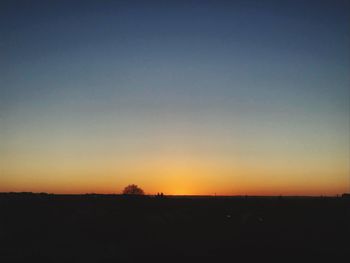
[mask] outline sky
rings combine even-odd
[[[349,191],[350,160],[350,0],[314,1],[180,1],[13,1],[5,0],[0,2],[0,192],[23,191],[58,193],[120,193],[127,184],[137,184],[147,193],[218,195],[334,195]]]

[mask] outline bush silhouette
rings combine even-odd
[[[131,185],[126,186],[123,191],[123,194],[126,195],[144,195],[144,191],[136,185],[135,184],[131,184]]]

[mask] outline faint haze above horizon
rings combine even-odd
[[[148,194],[162,192],[166,194],[208,195],[332,195],[350,191],[350,157],[350,2],[345,0],[323,1],[276,1],[181,1],[37,1],[5,0],[0,2],[0,192],[19,191],[66,193],[119,193],[127,184],[136,183]]]

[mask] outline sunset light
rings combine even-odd
[[[0,263],[45,262],[101,263],[106,262],[138,263],[143,262],[161,263],[270,262],[349,262],[350,204],[350,0],[0,0]]]
[[[256,6],[239,0],[232,3],[173,4],[151,3],[149,7],[126,1],[109,1],[101,6],[97,0],[76,5],[67,3],[28,5],[5,4],[0,29],[2,34],[0,68],[2,73],[1,84],[1,103],[0,192],[21,191],[60,193],[120,193],[124,186],[131,183],[140,184],[148,195],[160,192],[175,195],[335,195],[349,190],[349,112],[350,58],[348,25],[349,15],[340,4],[319,5],[307,12],[304,5],[291,2],[284,4],[274,1]]]

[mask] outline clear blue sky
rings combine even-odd
[[[334,194],[347,190],[349,177],[350,1],[247,1],[0,1],[0,156],[2,160],[0,174],[0,191],[23,190],[65,192],[116,191],[127,183],[138,183],[150,192],[163,190],[172,193],[206,194],[214,192],[228,194],[254,193],[271,194]]]

